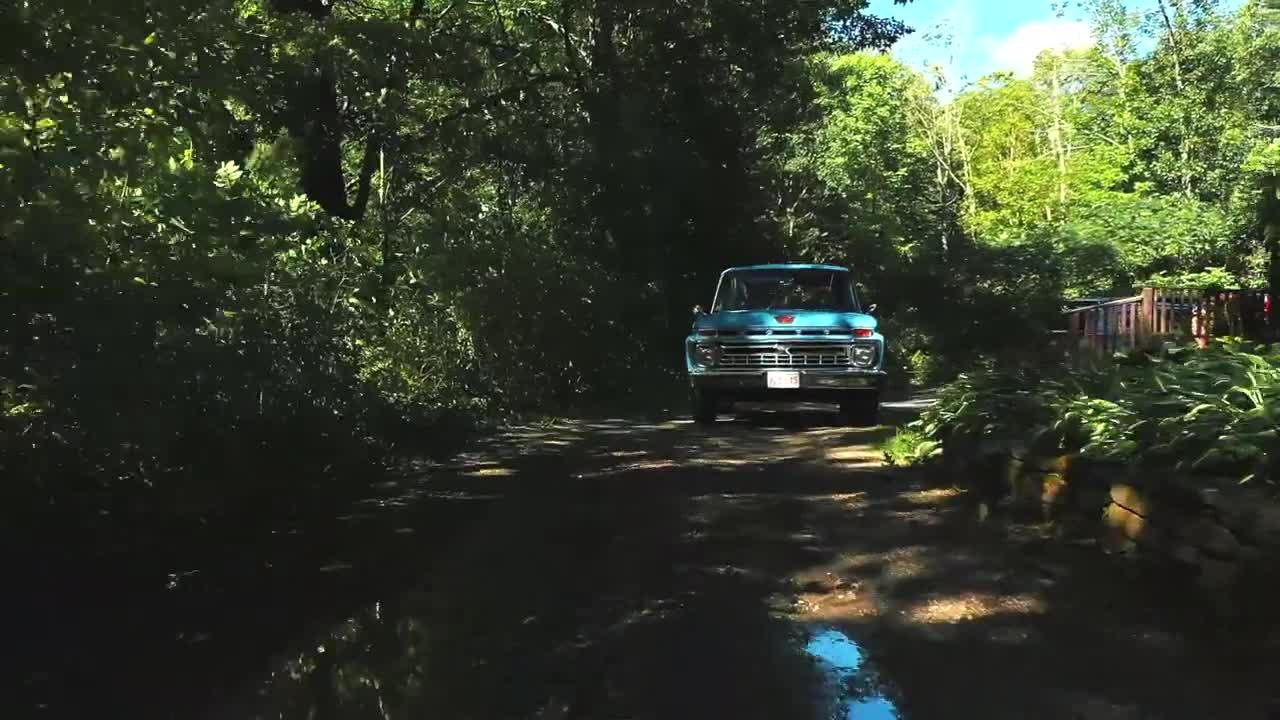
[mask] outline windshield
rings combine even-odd
[[[794,270],[746,270],[727,273],[722,279],[712,311],[769,310],[825,310],[841,312],[856,312],[857,306],[848,271],[798,269]]]

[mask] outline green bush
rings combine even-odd
[[[1280,349],[1223,341],[1206,350],[1178,349],[1159,355],[1119,356],[1115,363],[1089,369],[984,368],[961,376],[943,390],[939,400],[909,430],[946,448],[993,446],[1048,452],[1079,453],[1086,456],[1139,462],[1177,472],[1231,475],[1243,482],[1274,483],[1280,454]],[[921,442],[922,451],[900,454],[898,459],[919,462],[929,455],[930,445]]]
[[[879,448],[882,453],[887,464],[892,466],[901,465],[909,465],[921,459],[933,456],[939,451],[940,445],[937,441],[928,437],[918,429],[910,428],[900,428],[894,436],[884,441]]]

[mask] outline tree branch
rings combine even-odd
[[[354,203],[349,207],[346,216],[348,220],[361,221],[365,216],[372,189],[372,179],[379,166],[379,154],[383,151],[384,143],[382,135],[378,130],[372,130],[368,135]]]
[[[502,104],[506,100],[538,87],[559,82],[563,82],[567,79],[565,75],[558,73],[550,73],[533,76],[528,82],[507,88],[481,99],[472,102],[461,108],[436,119],[431,124],[432,129],[438,129],[462,118]],[[413,139],[419,141],[425,139],[422,135]]]

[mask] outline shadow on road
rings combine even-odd
[[[463,460],[441,484],[456,483],[458,490],[505,487],[508,495],[451,547],[450,560],[414,591],[367,607],[315,650],[292,656],[253,701],[265,716],[568,718],[821,718],[895,709],[902,718],[1066,718],[1265,717],[1266,673],[1199,654],[1177,602],[1118,576],[1095,552],[1051,544],[1040,525],[979,526],[963,494],[944,479],[882,467],[875,447],[893,428],[844,428],[827,408],[775,409],[747,407],[708,429],[680,421],[636,423],[606,418],[514,429],[506,442]],[[801,650],[839,627],[865,647],[866,660],[855,673],[834,676]],[[889,410],[900,419],[915,409]]]
[[[94,705],[138,717],[192,716],[186,709],[205,706],[208,718],[779,718],[882,717],[892,707],[905,718],[1260,718],[1270,683],[1264,665],[1232,667],[1226,654],[1202,654],[1175,602],[1150,585],[1123,581],[1094,552],[1048,542],[1040,525],[983,526],[950,479],[882,466],[875,444],[894,429],[842,427],[829,409],[804,407],[790,413],[747,406],[709,429],[681,420],[637,422],[613,417],[520,426],[444,468],[394,481],[342,518],[318,552],[312,598],[277,581],[263,586],[258,606],[241,596],[199,640],[175,641],[171,664],[144,675],[105,667],[97,685],[115,689]],[[859,657],[845,666],[811,650],[822,644]],[[895,423],[915,410],[906,406],[887,411]],[[192,591],[208,605],[221,596]]]

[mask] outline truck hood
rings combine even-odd
[[[809,329],[813,328],[850,331],[855,328],[875,329],[879,323],[875,317],[860,313],[805,310],[781,310],[761,311],[743,310],[741,311],[723,311],[698,318],[694,329],[724,330],[741,330],[749,328]],[[792,317],[792,322],[786,323],[778,319]]]

